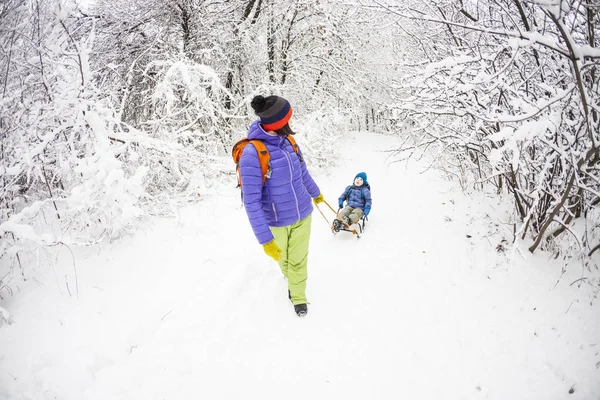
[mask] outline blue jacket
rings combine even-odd
[[[305,162],[301,162],[299,157],[288,140],[282,136],[265,132],[258,119],[249,128],[248,139],[260,139],[265,144],[270,155],[271,175],[262,187],[262,175],[257,152],[255,147],[251,145],[246,146],[240,159],[240,170],[242,185],[243,202],[251,225],[255,235],[260,244],[268,243],[274,238],[268,226],[278,227],[287,226],[295,223],[310,215],[313,209],[312,199],[320,194],[320,190],[308,172]]]
[[[347,201],[347,205],[354,208],[359,208],[368,214],[371,208],[372,200],[371,198],[370,187],[368,183],[366,183],[359,187],[354,185],[348,186],[341,195],[338,200],[339,204],[343,204],[344,201]]]

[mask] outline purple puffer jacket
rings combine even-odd
[[[250,127],[248,135],[249,140],[260,139],[266,146],[270,155],[272,173],[262,187],[262,175],[256,149],[251,144],[245,147],[240,160],[240,169],[242,184],[243,202],[254,233],[260,244],[268,243],[274,238],[268,226],[278,227],[290,225],[310,215],[313,209],[311,197],[316,197],[320,194],[320,190],[310,175],[304,162],[301,163],[291,144],[285,137],[265,132],[257,119]]]

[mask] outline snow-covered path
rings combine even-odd
[[[395,144],[394,138],[362,133],[343,150],[342,164],[329,175],[315,177],[327,200],[335,207],[337,197],[358,171],[367,171],[373,192],[373,210],[364,237],[359,240],[344,232],[334,236],[318,211],[313,216],[308,288],[309,312],[305,318],[297,318],[287,297],[286,283],[277,267],[255,242],[235,188],[227,188],[197,207],[182,210],[178,220],[161,220],[148,229],[76,261],[80,299],[68,294],[64,282],[68,279],[73,293],[73,264],[66,250],[60,267],[46,275],[43,285],[33,287],[6,305],[17,319],[17,324],[0,329],[0,399],[118,400],[151,399],[300,399],[317,398],[374,399],[600,399],[600,310],[585,290],[569,285],[581,272],[571,267],[555,287],[562,266],[545,258],[515,251],[496,253],[495,248],[503,237],[511,241],[510,228],[502,225],[480,198],[468,198],[432,173],[421,175],[404,164],[387,164],[383,150]]]

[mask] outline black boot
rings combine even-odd
[[[336,219],[335,219],[332,224],[333,228],[334,231],[338,233],[341,228],[341,226],[342,222],[340,220]]]
[[[290,301],[292,301],[291,294],[290,290],[288,288],[288,297]]]
[[[302,317],[306,315],[307,313],[307,304],[295,304],[294,307],[296,314],[300,317]]]

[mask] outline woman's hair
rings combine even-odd
[[[288,122],[283,127],[274,131],[279,135],[285,135],[283,136],[291,135],[295,135],[295,133],[291,128]]]

